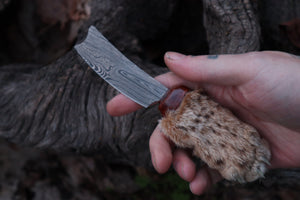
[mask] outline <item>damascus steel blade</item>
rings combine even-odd
[[[79,54],[92,69],[101,77],[112,86],[120,92],[132,100],[144,107],[147,107],[152,104],[159,101],[165,94],[168,89],[149,75],[142,70],[127,58],[108,41],[93,25],[89,29],[88,34],[85,40],[81,43],[75,46],[75,48]]]

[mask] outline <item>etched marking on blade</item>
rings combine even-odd
[[[75,46],[75,48],[79,54],[92,69],[101,77],[116,89],[123,94],[137,103],[143,106],[143,107],[147,107],[153,103],[159,101],[164,95],[168,89],[163,85],[157,81],[138,67],[128,59],[109,42],[93,25],[89,29],[87,37],[82,43]]]

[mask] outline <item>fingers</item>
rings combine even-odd
[[[165,62],[173,73],[166,73],[155,78],[169,88],[175,87],[179,85],[184,85],[192,89],[194,89],[200,86],[200,84],[212,84],[226,86],[230,86],[242,84],[254,77],[259,71],[259,65],[263,65],[259,61],[257,52],[235,55],[203,56],[187,56],[172,52],[167,52],[165,55]],[[107,110],[111,115],[116,116],[127,114],[142,107],[122,95],[118,95],[107,104]]]
[[[120,94],[116,96],[107,103],[106,108],[108,113],[113,116],[119,116],[127,114],[139,109],[143,107],[139,105],[125,96],[121,94]]]
[[[214,170],[204,167],[205,168],[201,168],[196,174],[194,178],[190,183],[190,189],[192,193],[196,195],[200,195],[204,193],[210,186],[216,183],[221,180],[222,180],[222,178],[219,173]]]
[[[256,55],[254,53],[250,54],[229,55],[197,56],[185,56],[185,55],[173,52],[167,52],[165,55],[165,62],[170,69],[172,71],[177,75],[189,81],[196,82],[208,83],[220,85],[234,85],[241,84],[247,81],[257,73],[256,67],[249,67],[254,59],[251,60],[252,55]]]
[[[210,169],[206,167],[202,168],[196,173],[196,167],[191,159],[189,154],[185,150],[179,149],[175,150],[174,155],[172,151],[174,144],[170,140],[165,137],[158,126],[154,131],[150,139],[149,145],[150,147],[151,157],[154,168],[156,169],[158,173],[163,173],[167,172],[173,162],[174,168],[180,177],[186,181],[190,183],[190,189],[193,194],[199,195],[205,192],[209,187],[222,179],[219,173],[214,170]]]
[[[210,187],[214,184],[218,182],[222,179],[221,175],[215,170],[211,169],[207,167],[204,167],[200,169],[196,172],[196,167],[194,163],[191,159],[189,154],[185,151],[181,149],[179,149],[174,152],[173,163],[173,165],[175,170],[182,179],[188,182],[190,182],[190,189],[192,193],[196,195],[200,195],[202,194]]]
[[[160,75],[154,78],[157,80],[168,88],[173,88],[179,86],[183,86],[181,85],[188,87],[192,89],[194,89],[198,86],[196,84],[190,81],[188,81],[178,76],[172,72],[168,72],[170,73],[167,73]]]
[[[165,136],[160,130],[159,125],[154,131],[150,138],[149,144],[151,155],[152,162],[154,167],[159,173],[163,173],[167,172],[173,162],[174,169],[176,170],[180,177],[187,181],[191,181],[194,178],[196,169],[195,165],[186,151],[178,149],[173,153],[172,148],[173,150],[173,143],[167,138]]]
[[[153,165],[157,172],[162,173],[163,173],[167,172],[170,167],[172,163],[173,156],[172,155],[172,145],[168,139],[164,136],[159,127],[156,127],[156,128],[150,138],[149,145],[150,150],[151,154],[151,157]]]
[[[127,114],[135,111],[141,108],[143,108],[142,107],[125,96],[121,94],[119,94],[112,99],[108,102],[106,108],[108,113],[113,116],[119,116]],[[170,71],[169,73],[164,74],[160,75],[155,78],[157,80],[167,87],[170,88],[177,87],[175,86],[183,85],[193,89],[195,88],[195,84],[189,81],[187,81],[179,77]]]
[[[173,163],[173,165],[175,170],[182,179],[188,182],[190,182],[190,189],[192,193],[196,195],[200,195],[204,193],[208,188],[222,179],[221,175],[216,171],[207,167],[204,167],[200,169],[196,172],[196,167],[194,163],[191,159],[189,154],[185,151],[181,149],[179,149],[174,152]]]
[[[180,177],[186,181],[190,182],[194,179],[196,172],[196,167],[194,163],[190,158],[190,155],[185,151],[181,149],[179,149],[175,151],[173,156],[173,167]]]
[[[201,168],[197,173],[193,181],[191,182],[190,183],[190,189],[192,193],[196,195],[200,195],[204,193],[207,188],[211,185],[211,181],[208,173],[206,168]]]

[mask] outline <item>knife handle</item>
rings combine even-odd
[[[160,102],[159,107],[160,113],[161,111],[162,116],[165,116],[167,110],[176,110],[180,105],[186,93],[190,91],[190,89],[184,86],[179,86],[171,89],[170,89],[162,99]]]
[[[222,176],[228,180],[236,181],[241,183],[253,181],[264,176],[271,158],[271,152],[268,143],[260,136],[258,131],[253,127],[240,120],[228,109],[222,106],[207,95],[203,89],[187,92],[179,106],[174,112],[166,112],[164,117],[159,122],[161,132],[177,146],[181,148],[187,148],[192,149],[193,154],[202,160],[211,168],[219,171]],[[162,104],[167,105],[164,107],[173,107],[174,99],[177,103],[185,90],[181,91],[179,89],[179,94],[171,90]],[[170,104],[168,99],[171,99]]]

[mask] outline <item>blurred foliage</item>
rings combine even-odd
[[[164,175],[160,175],[159,178],[155,176],[143,175],[136,175],[135,180],[136,184],[140,187],[140,191],[136,194],[134,195],[134,199],[141,199],[142,195],[143,196],[145,197],[142,199],[147,199],[152,198],[156,200],[166,200],[164,199],[173,200],[187,200],[191,199],[192,196],[190,190],[189,192],[189,187],[188,183],[182,180],[176,173],[172,171]],[[145,198],[148,197],[150,198]]]

